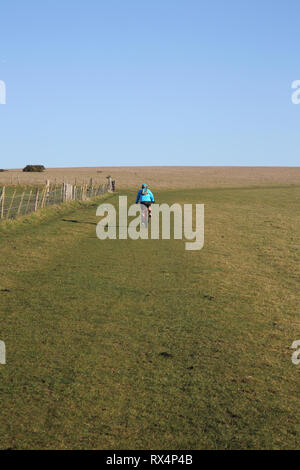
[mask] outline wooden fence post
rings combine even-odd
[[[0,217],[3,218],[4,218],[4,211],[5,195],[5,185],[2,189],[1,198],[0,196],[1,208]]]
[[[42,190],[41,203],[40,207],[43,208],[44,206],[45,197],[46,193],[46,189],[45,188]]]
[[[73,199],[73,185],[68,183],[67,182],[66,189],[66,201],[72,201]]]
[[[34,211],[37,211],[38,207],[39,197],[39,188],[36,189],[36,193],[35,202]]]
[[[73,185],[68,183],[63,183],[63,192],[62,190],[63,198],[63,202],[71,201],[73,198]]]
[[[43,191],[42,199],[41,204],[41,208],[43,208],[44,207],[46,198],[49,193],[49,186],[50,182],[48,179],[46,182],[46,185]]]
[[[108,190],[109,191],[111,191],[112,187],[112,180],[111,176],[107,176],[108,184],[107,182]]]
[[[50,185],[50,180],[46,180],[45,196],[44,201],[44,205],[48,205],[47,204],[49,201]]]
[[[56,196],[56,191],[57,187],[56,178],[55,181],[55,185],[53,191],[53,204],[55,204]]]
[[[16,192],[16,188],[15,188],[11,201],[6,217],[8,220],[10,213],[13,203]]]
[[[93,178],[90,178],[89,193],[90,197],[92,197],[93,193]]]

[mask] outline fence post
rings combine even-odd
[[[111,191],[112,187],[112,180],[111,176],[107,176],[108,184],[107,182],[108,187],[108,191]]]
[[[55,204],[56,196],[56,191],[57,187],[56,178],[55,180],[55,184],[53,192],[53,204]]]
[[[5,195],[5,185],[2,189],[1,198],[0,196],[1,208],[0,217],[3,218],[4,218],[4,211]]]
[[[48,179],[46,182],[46,185],[43,191],[43,194],[41,204],[41,208],[43,208],[45,204],[45,200],[47,196],[49,193],[49,183],[50,183]]]
[[[45,187],[42,191],[41,202],[40,207],[43,208],[45,199],[46,190]]]
[[[81,197],[82,201],[86,200],[85,188],[85,184],[83,184],[82,187],[82,199]]]
[[[46,180],[46,187],[45,202],[46,206],[49,202],[50,192],[50,180]]]
[[[39,188],[36,189],[36,193],[35,202],[34,211],[37,211],[38,207],[39,195]]]
[[[8,220],[9,216],[13,203],[16,192],[16,188],[15,188],[11,201],[6,217]]]
[[[63,202],[71,201],[73,198],[73,185],[68,183],[63,183],[63,192],[62,190],[63,198]]]

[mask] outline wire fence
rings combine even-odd
[[[0,187],[0,220],[9,219],[14,219],[31,213],[48,206],[60,204],[71,201],[85,201],[102,195],[115,189],[114,183],[108,178],[108,184],[94,185],[92,181],[88,184],[76,185],[66,183],[60,184],[52,184],[48,180],[44,186],[33,187],[29,186],[24,187],[14,186],[6,186]]]

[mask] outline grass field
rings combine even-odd
[[[116,182],[117,188],[128,189],[139,186],[143,181],[157,189],[179,189],[207,187],[213,188],[240,187],[258,185],[300,185],[300,167],[251,167],[185,166],[152,166],[102,167],[57,168],[47,168],[43,173],[27,173],[20,170],[11,170],[0,172],[0,184],[44,184],[47,178],[53,184],[56,180],[59,184],[64,180],[72,184],[76,181],[78,183],[88,183],[92,177],[94,184],[102,184],[107,182],[106,177],[110,175]]]
[[[187,252],[182,240],[97,240],[95,230],[97,221],[95,204],[69,206],[57,212],[51,209],[41,220],[35,217],[0,228],[0,339],[6,341],[7,365],[0,366],[1,422],[0,447],[20,449],[127,449],[299,449],[300,414],[299,397],[299,366],[292,365],[290,345],[300,337],[299,300],[300,254],[299,234],[300,212],[300,186],[271,186],[155,191],[157,202],[205,203],[205,246],[201,251]],[[110,195],[105,201],[117,204],[117,195]],[[130,198],[134,203],[134,193],[124,191]]]

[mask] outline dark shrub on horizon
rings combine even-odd
[[[27,165],[24,169],[23,167],[23,172],[43,172],[45,169],[44,165]]]

